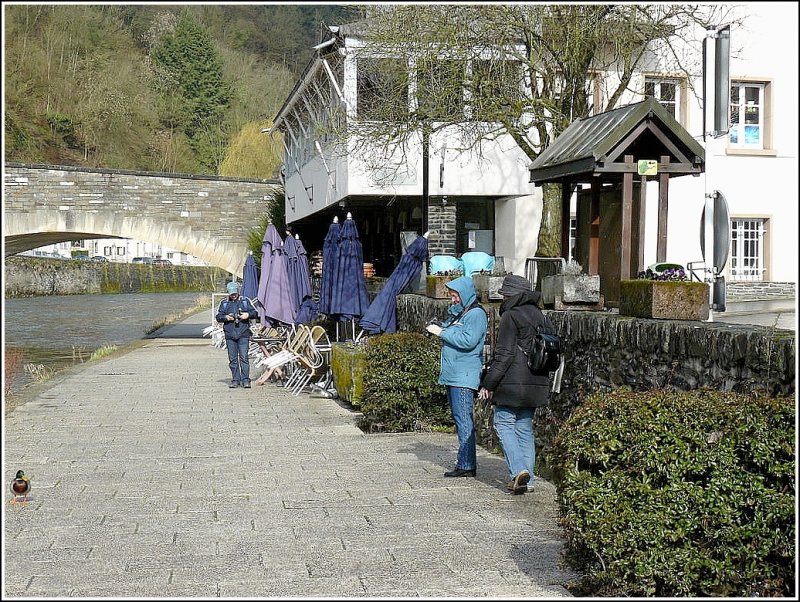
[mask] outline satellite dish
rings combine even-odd
[[[723,271],[729,255],[730,243],[730,216],[727,201],[723,194],[719,191],[715,189],[714,193],[713,230],[713,266],[717,268],[715,276],[719,276]],[[708,264],[705,249],[705,206],[701,215],[700,230],[700,243],[704,261]]]

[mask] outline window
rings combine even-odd
[[[733,82],[731,87],[730,106],[729,141],[730,146],[734,148],[751,149],[765,149],[764,123],[765,103],[765,85],[761,83],[755,83]]]
[[[112,249],[114,249],[110,246],[104,246],[103,256],[111,256],[112,254]]]
[[[417,92],[418,110],[423,119],[427,119],[446,122],[462,121],[464,114],[464,92],[465,62],[457,60],[446,60],[430,59],[417,62]]]
[[[390,121],[402,119],[408,114],[408,70],[405,62],[398,59],[379,58],[367,59],[358,59],[357,68],[357,114],[360,120]]]
[[[645,97],[651,97],[658,101],[660,105],[666,109],[669,114],[679,122],[682,123],[681,98],[681,81],[676,79],[649,78],[645,77],[644,92]]]
[[[508,110],[502,106],[523,99],[523,75],[520,63],[506,60],[473,60],[472,65],[471,82],[470,89],[472,94],[470,103],[473,111],[473,117],[478,121],[497,121],[497,114]]]
[[[124,256],[125,254],[125,247],[118,246],[117,248],[116,246],[116,254],[119,256]]]
[[[730,277],[732,281],[762,281],[766,272],[765,255],[766,220],[758,218],[731,219]]]

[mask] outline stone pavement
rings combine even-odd
[[[563,566],[554,486],[538,478],[533,493],[514,497],[504,491],[504,459],[479,448],[478,478],[446,479],[441,476],[455,462],[456,435],[434,433],[364,434],[356,427],[357,414],[333,400],[302,395],[295,398],[274,385],[230,390],[226,353],[199,335],[208,322],[208,312],[201,312],[122,355],[89,364],[7,415],[4,428],[4,476],[8,484],[18,469],[24,469],[33,483],[28,507],[11,507],[9,488],[5,488],[3,597],[262,597],[381,597],[537,598],[570,597],[564,586],[576,576]]]

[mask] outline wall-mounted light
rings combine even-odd
[[[448,202],[448,198],[446,195],[442,197],[442,205],[445,206],[446,206]]]
[[[313,184],[309,186],[304,186],[306,192],[310,202],[313,203]]]

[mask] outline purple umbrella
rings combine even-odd
[[[340,226],[338,222],[338,217],[334,217],[333,223],[330,226],[323,243],[323,260],[321,282],[320,287],[319,310],[322,314],[331,315],[331,303],[334,275],[336,271],[337,258],[337,247],[340,230]]]
[[[362,317],[359,323],[362,329],[370,334],[387,333],[393,333],[397,332],[396,321],[396,297],[412,281],[418,276],[427,257],[428,250],[427,231],[426,234],[415,239],[408,248],[395,269],[387,280],[374,300]]]
[[[369,305],[369,298],[366,288],[363,267],[363,252],[356,225],[350,213],[341,228],[337,250],[337,257],[333,285],[331,290],[330,313],[337,320],[352,320],[363,315]]]
[[[272,325],[276,321],[292,325],[298,307],[293,306],[290,294],[286,264],[286,259],[281,239],[274,225],[270,223],[267,228],[262,243],[261,276],[258,289],[257,298],[263,307],[261,314],[261,321],[263,325]]]
[[[252,250],[248,251],[248,255],[243,267],[243,280],[241,290],[241,296],[251,299],[255,299],[258,293],[258,273]]]

